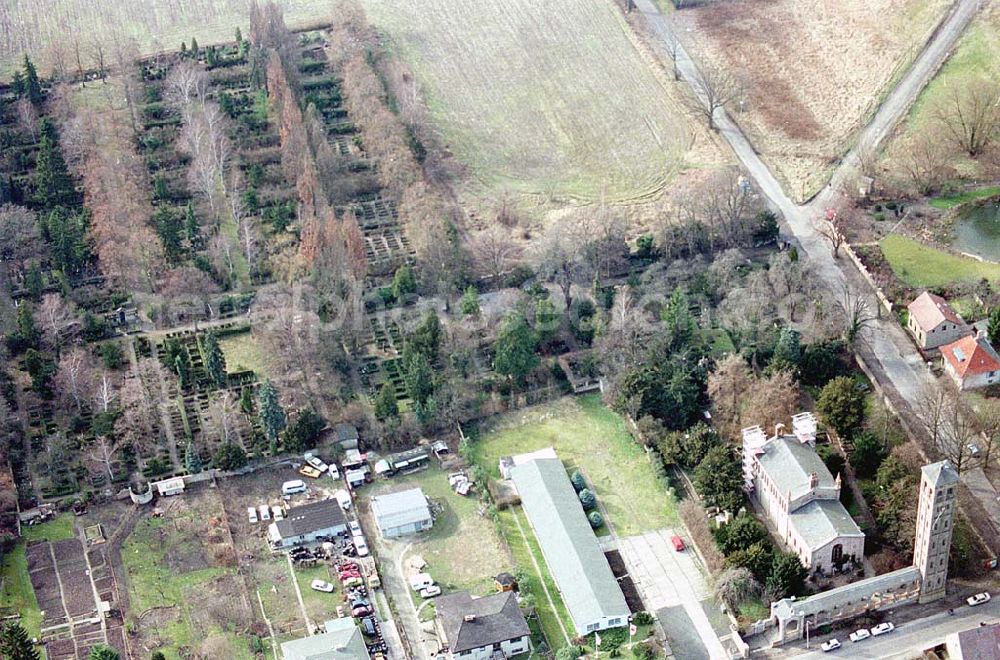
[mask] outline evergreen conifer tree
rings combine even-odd
[[[219,388],[224,388],[227,383],[226,371],[224,357],[215,334],[209,331],[206,335],[202,345],[202,355],[207,373],[214,384]]]
[[[262,385],[258,394],[258,399],[260,420],[273,451],[278,437],[287,424],[287,417],[279,401],[276,389],[269,380]]]
[[[70,206],[74,203],[76,196],[75,189],[59,145],[57,132],[54,125],[49,118],[44,118],[41,123],[41,137],[35,172],[35,193],[36,201],[41,205],[49,209],[59,206]]]
[[[0,657],[11,660],[39,660],[40,657],[24,628],[17,622],[7,622],[0,630]]]

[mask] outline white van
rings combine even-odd
[[[336,464],[332,463],[328,467],[328,471],[330,475],[333,480],[340,480],[340,474]]]
[[[257,511],[254,507],[248,507],[247,510],[248,519],[249,523],[253,524],[258,522],[258,518]]]
[[[260,519],[263,521],[269,521],[271,518],[270,507],[265,504],[261,504],[258,508]]]
[[[365,540],[363,536],[354,536],[352,539],[357,552],[357,557],[363,557],[369,555],[370,553],[369,549]]]
[[[282,486],[282,495],[289,496],[295,494],[306,492],[306,484],[301,480],[292,480],[290,481],[286,481]]]
[[[341,489],[335,492],[335,497],[342,508],[345,512],[350,510],[352,506],[352,501],[350,495],[346,490]]]
[[[434,581],[430,574],[426,573],[419,573],[409,578],[409,583],[412,589],[419,592],[421,590],[434,585]]]
[[[284,509],[278,506],[272,506],[271,508],[273,517],[275,521],[283,520],[285,516]]]

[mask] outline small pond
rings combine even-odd
[[[1000,262],[1000,202],[993,201],[979,205],[970,205],[960,211],[953,228],[953,238],[952,247],[957,250],[979,256],[989,261]]]

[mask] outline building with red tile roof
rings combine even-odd
[[[970,332],[970,328],[961,317],[948,304],[943,298],[929,292],[925,291],[908,305],[908,317],[907,328],[914,337],[920,347],[924,349],[935,348],[954,341]]]
[[[1000,382],[1000,357],[984,336],[978,334],[967,336],[941,347],[941,352],[945,370],[962,390],[973,389],[990,385]]]

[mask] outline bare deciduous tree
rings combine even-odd
[[[78,413],[83,410],[83,403],[87,396],[87,392],[95,376],[94,365],[89,352],[82,348],[75,348],[64,353],[60,359],[54,378],[54,382],[63,407],[67,409],[71,405],[75,407]]]
[[[497,225],[493,225],[477,233],[472,240],[471,250],[477,266],[484,278],[488,278],[490,282],[499,287],[504,274],[514,267],[521,256],[522,250],[511,238],[507,230]]]
[[[910,181],[917,193],[924,195],[931,194],[947,181],[951,174],[952,155],[942,139],[928,129],[920,132],[906,141],[900,150],[898,160],[899,166]]]
[[[42,329],[43,338],[47,345],[58,352],[64,343],[80,331],[81,324],[75,304],[65,299],[59,294],[44,294],[35,316]]]
[[[693,111],[705,117],[711,130],[717,130],[715,119],[716,110],[722,109],[742,95],[743,87],[735,76],[721,68],[711,65],[707,65],[702,68],[700,76],[692,82],[692,89],[688,96],[687,105]]]
[[[870,299],[866,295],[852,292],[846,285],[843,290],[841,303],[845,313],[844,339],[850,344],[863,335],[865,331],[875,323],[877,316],[873,313]]]
[[[948,138],[971,157],[980,156],[1000,132],[1000,85],[997,81],[984,78],[973,78],[948,83],[940,100],[934,110],[934,116],[943,128]]]
[[[543,234],[532,246],[531,257],[540,276],[557,284],[562,291],[565,308],[569,310],[572,300],[572,285],[590,280],[587,265],[587,248],[590,238],[583,229],[583,219],[578,215],[567,215],[547,225]]]

